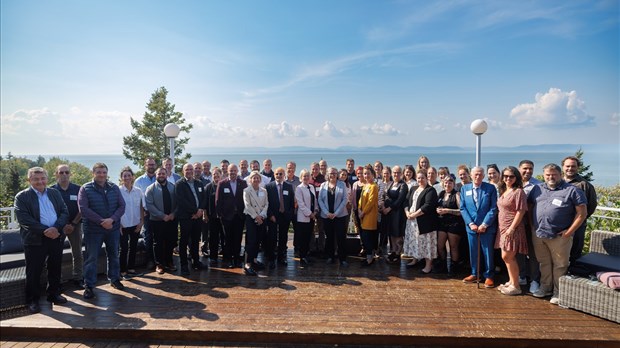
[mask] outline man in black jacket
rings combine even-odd
[[[265,254],[270,262],[269,266],[272,270],[275,266],[276,257],[275,253],[277,250],[277,261],[279,265],[287,265],[286,251],[287,252],[288,231],[290,223],[293,217],[295,200],[294,196],[295,188],[289,183],[285,181],[285,171],[281,166],[275,170],[275,180],[266,185],[268,200],[268,216],[269,220]]]
[[[207,267],[200,262],[198,251],[202,228],[202,220],[205,207],[204,192],[204,186],[202,182],[194,179],[194,169],[192,164],[188,163],[183,166],[183,177],[175,183],[175,192],[177,203],[177,215],[180,225],[181,234],[179,244],[179,250],[181,270],[181,274],[185,275],[189,274],[187,251],[188,243],[194,271]]]
[[[43,268],[46,264],[48,272],[47,300],[55,304],[63,304],[68,301],[60,293],[62,251],[64,238],[62,230],[68,220],[68,210],[61,195],[57,190],[47,187],[47,171],[39,166],[28,169],[28,180],[31,186],[16,195],[14,204],[16,217],[20,226],[20,233],[23,241],[26,266],[26,299],[29,311],[34,314],[40,312],[39,300],[40,294],[40,279]]]

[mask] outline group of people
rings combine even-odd
[[[144,235],[148,268],[160,274],[177,271],[172,254],[178,250],[181,275],[218,265],[222,254],[222,266],[232,268],[241,267],[246,275],[256,276],[259,271],[287,265],[288,231],[292,224],[294,232],[293,245],[301,267],[309,267],[311,252],[323,253],[329,264],[336,263],[347,268],[347,233],[359,234],[361,242],[361,267],[369,267],[380,258],[400,266],[402,255],[411,259],[406,268],[420,267],[423,274],[445,270],[452,274],[468,256],[472,271],[462,282],[473,283],[483,281],[486,288],[495,288],[495,249],[499,249],[509,275],[509,281],[496,287],[505,295],[522,294],[522,286],[530,282],[529,290],[536,297],[551,297],[551,303],[558,303],[558,278],[567,272],[568,265],[581,255],[585,231],[585,220],[596,208],[596,194],[592,185],[578,175],[579,159],[571,156],[564,158],[562,165],[548,164],[543,169],[544,183],[533,177],[534,165],[529,159],[500,170],[494,165],[470,168],[462,164],[453,175],[447,167],[434,168],[426,156],[421,156],[416,166],[384,166],[381,162],[355,167],[354,159],[347,159],[345,169],[330,168],[324,160],[313,163],[297,175],[295,161],[273,170],[271,159],[263,160],[263,171],[258,161],[242,161],[237,165],[225,160],[212,169],[209,161],[183,164],[182,175],[174,173],[172,161],[167,157],[159,168],[154,158],[146,158],[143,173],[138,179],[130,167],[121,169],[119,186],[111,182],[105,163],[97,163],[92,167],[93,180],[80,186],[71,182],[69,165],[59,165],[55,173],[57,184],[47,188],[47,172],[41,167],[30,168],[28,174],[29,188],[16,195],[15,212],[20,225],[26,260],[26,299],[31,313],[39,312],[39,279],[45,265],[48,271],[47,300],[55,304],[66,303],[60,284],[62,251],[65,235],[70,242],[73,258],[73,282],[84,289],[84,299],[96,297],[97,262],[103,243],[107,257],[107,276],[113,288],[124,289],[121,280],[136,276],[135,264],[138,236]],[[82,244],[86,250],[82,259]],[[244,229],[245,245],[242,252]]]

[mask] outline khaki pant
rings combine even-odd
[[[552,291],[554,296],[558,296],[559,286],[559,278],[567,273],[569,263],[570,249],[571,251],[573,237],[565,238],[560,236],[552,239],[546,239],[537,237],[533,231],[533,242],[536,256],[540,265],[541,283],[541,288],[545,291]]]

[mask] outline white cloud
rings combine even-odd
[[[469,128],[470,127],[460,122],[456,122],[458,123],[453,124],[453,127],[460,130],[464,130]]]
[[[354,135],[353,131],[346,127],[341,129],[337,128],[331,121],[325,121],[324,125],[319,129],[315,131],[315,136],[318,137],[324,136],[339,137],[346,137]]]
[[[619,126],[620,124],[620,113],[613,113],[610,117],[609,123],[613,126]]]
[[[424,131],[431,132],[441,132],[445,131],[445,128],[443,124],[439,123],[425,123],[424,126]]]
[[[237,126],[232,126],[227,123],[213,120],[207,117],[203,116],[192,118],[191,123],[195,124],[199,128],[206,128],[204,130],[209,137],[230,138],[236,138],[240,137],[245,138],[252,138],[256,136],[257,132],[253,130]]]
[[[520,128],[552,128],[559,127],[563,128],[572,127],[581,127],[594,125],[594,117],[590,115],[586,112],[585,102],[578,97],[576,91],[564,92],[560,89],[551,87],[547,93],[537,93],[535,97],[535,103],[520,104],[516,106],[511,110],[510,117],[516,122],[516,126]]]
[[[363,132],[374,135],[386,135],[395,136],[405,134],[388,123],[381,125],[380,125],[376,123],[371,126],[362,126],[361,128],[362,132]]]
[[[285,121],[284,121],[279,124],[269,124],[266,128],[267,132],[273,136],[281,138],[282,137],[307,137],[307,132],[302,126],[298,125],[292,125]]]

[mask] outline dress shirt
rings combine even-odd
[[[55,209],[47,194],[47,189],[42,193],[38,191],[33,189],[37,194],[40,210],[40,223],[44,225],[49,227],[55,225],[57,218],[57,214]]]
[[[123,184],[118,188],[120,188],[121,194],[126,203],[125,212],[121,218],[121,224],[124,228],[128,227],[137,226],[140,222],[141,219],[140,214],[140,206],[142,203],[142,191],[137,187],[133,186],[131,190],[128,190]]]

